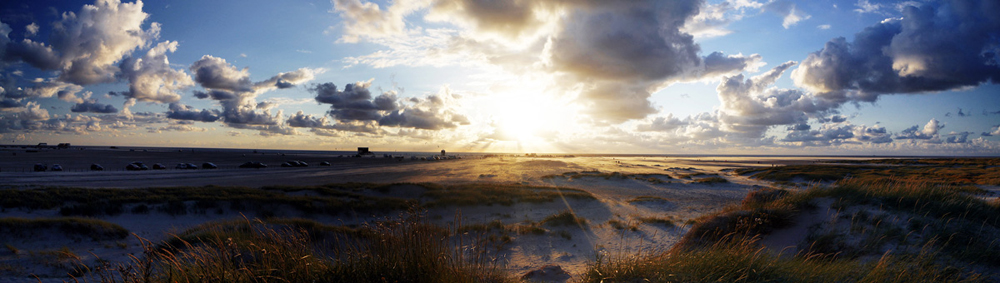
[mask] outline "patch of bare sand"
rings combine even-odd
[[[837,212],[831,206],[835,200],[828,198],[815,199],[816,208],[812,210],[803,212],[796,216],[791,227],[776,230],[762,236],[758,243],[769,250],[777,252],[784,256],[795,256],[799,251],[799,247],[806,241],[811,229],[815,229],[820,225],[836,220]]]

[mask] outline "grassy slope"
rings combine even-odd
[[[637,282],[641,281],[684,282],[718,281],[723,282],[941,282],[967,281],[972,282],[995,280],[1000,269],[1000,200],[985,201],[974,194],[982,192],[968,185],[991,183],[998,168],[978,162],[950,163],[935,161],[918,168],[897,168],[817,165],[737,170],[741,173],[758,173],[754,177],[772,180],[787,180],[798,177],[814,180],[840,180],[829,188],[816,187],[796,192],[768,189],[752,192],[741,204],[701,218],[675,247],[668,251],[600,257],[584,276],[583,282]],[[781,257],[757,244],[759,239],[776,230],[791,225],[798,214],[815,208],[818,199],[830,199],[841,217],[811,231],[805,242],[799,245],[801,251],[798,255]],[[954,174],[926,175],[950,171]]]

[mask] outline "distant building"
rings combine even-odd
[[[38,143],[37,148],[46,148],[48,147],[47,143],[43,143],[45,142],[41,143]]]
[[[57,148],[64,149],[66,149],[70,148],[71,144],[69,143],[59,143],[57,146]]]
[[[370,152],[368,147],[358,147],[358,155],[372,155],[375,153]]]

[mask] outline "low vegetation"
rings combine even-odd
[[[639,196],[627,201],[632,204],[648,202],[662,202],[666,203],[671,201],[669,199],[657,196]]]
[[[792,165],[775,167],[753,168],[741,168],[733,171],[738,174],[749,175],[759,179],[780,182],[833,182],[848,177],[858,179],[903,179],[918,183],[926,183],[942,185],[1000,185],[1000,158],[969,158],[967,159],[890,159],[863,161],[840,161],[836,163],[853,163],[865,165]]]
[[[668,253],[656,252],[615,256],[599,256],[582,276],[580,282],[980,282],[984,280],[979,276],[936,263],[931,256],[911,258],[886,254],[873,260],[844,260],[823,258],[779,257],[758,246],[752,238],[739,241],[726,241],[701,249]]]
[[[431,207],[454,205],[459,206],[490,205],[499,205],[510,206],[517,202],[540,203],[555,201],[561,199],[595,200],[594,196],[588,192],[583,190],[568,188],[529,186],[509,184],[498,184],[485,183],[481,184],[465,184],[449,186],[438,186],[428,185],[428,190],[424,193],[425,197],[432,199],[423,205]]]
[[[587,220],[585,218],[579,217],[573,212],[568,210],[564,210],[556,214],[551,215],[544,218],[540,223],[544,225],[561,226],[579,226],[583,227],[587,224]]]
[[[606,180],[615,179],[631,179],[644,181],[656,184],[665,183],[674,177],[666,174],[649,174],[645,173],[641,174],[633,174],[617,172],[602,172],[594,170],[596,171],[567,172],[556,175],[548,175],[540,177],[543,179],[548,179],[561,178],[569,180],[584,178],[601,178]]]
[[[638,231],[638,227],[637,223],[629,222],[627,222],[615,219],[610,219],[607,223],[614,229],[618,231]]]
[[[36,218],[32,219],[20,218],[0,218],[0,235],[4,235],[5,239],[22,238],[29,239],[47,233],[78,239],[88,238],[95,241],[110,240],[117,240],[125,238],[129,235],[129,231],[118,225],[98,219],[74,217],[65,217],[61,218]]]
[[[692,181],[692,183],[701,184],[707,184],[711,185],[718,184],[723,184],[728,183],[730,182],[726,179],[721,177],[716,176],[710,177],[696,179]]]
[[[487,205],[512,205],[517,202],[542,203],[565,199],[595,200],[594,196],[583,190],[568,188],[529,186],[510,184],[478,183],[446,186],[431,184],[337,184],[304,187],[272,186],[258,188],[207,186],[199,187],[146,188],[132,189],[92,189],[55,187],[51,188],[0,190],[0,207],[6,209],[19,208],[28,210],[47,209],[58,209],[62,216],[88,216],[117,215],[125,213],[146,214],[155,211],[172,215],[222,213],[225,209],[253,213],[262,218],[275,217],[274,213],[282,208],[289,208],[306,215],[317,214],[337,215],[349,212],[381,212],[402,211],[413,205],[421,205],[425,207]],[[420,192],[410,198],[395,197],[388,193],[394,186],[403,186]]]
[[[116,265],[109,263],[89,268],[87,276],[95,282],[515,282],[513,278],[502,269],[495,256],[496,249],[484,249],[496,244],[486,241],[466,243],[483,239],[469,238],[454,230],[425,223],[417,213],[397,219],[379,222],[349,230],[325,227],[321,224],[297,219],[248,220],[211,223],[190,230],[174,241],[160,245],[147,244],[144,256],[132,258],[131,262]],[[312,233],[333,233],[322,241],[316,241]]]
[[[637,254],[603,255],[587,270],[582,282],[636,282],[640,281],[699,282],[707,281],[744,282],[976,282],[996,280],[1000,266],[1000,200],[986,201],[971,194],[976,192],[963,187],[946,185],[936,182],[919,183],[899,178],[846,178],[838,181],[830,187],[817,187],[795,192],[765,188],[750,193],[741,204],[729,207],[717,213],[699,218],[678,244],[668,251],[650,252]],[[837,217],[811,229],[803,242],[797,244],[798,254],[783,256],[759,244],[760,239],[791,225],[802,212],[816,210],[834,210]],[[827,203],[829,208],[816,206]]]
[[[672,227],[676,226],[676,220],[671,217],[640,217],[636,219],[642,223],[647,224],[651,224],[662,225],[668,227]]]

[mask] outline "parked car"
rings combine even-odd
[[[149,170],[149,167],[148,167],[141,162],[133,162],[129,164],[128,164],[125,169],[130,171],[134,171]]]
[[[63,171],[63,169],[59,164],[55,164],[51,166],[50,170],[53,171]]]
[[[167,169],[163,164],[159,163],[155,163],[152,168],[152,169],[157,170],[162,170]]]
[[[331,163],[327,161],[323,161],[318,165],[323,166],[331,166]]]
[[[202,168],[205,169],[216,169],[219,167],[214,164],[210,162],[206,162],[202,164]]]
[[[260,162],[245,162],[238,167],[241,168],[254,168],[256,169],[265,168],[268,166],[267,165]]]
[[[39,163],[34,165],[34,171],[39,172],[46,171],[48,168],[48,166]]]
[[[98,164],[95,163],[90,165],[90,170],[95,171],[103,171],[104,169],[104,167]]]

